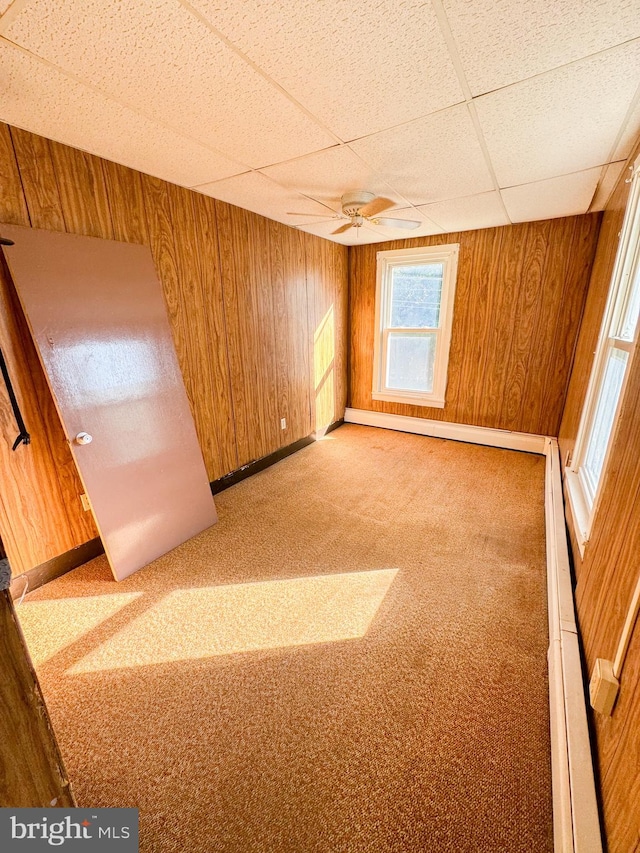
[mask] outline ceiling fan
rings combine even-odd
[[[341,201],[342,214],[350,220],[333,231],[332,234],[338,234],[343,233],[353,227],[360,228],[366,221],[374,225],[407,229],[413,229],[421,225],[421,221],[384,217],[378,215],[393,206],[395,202],[382,197],[376,197],[374,193],[359,190],[346,193],[342,196]]]

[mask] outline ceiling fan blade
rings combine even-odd
[[[287,211],[286,214],[291,216],[308,217],[317,217],[327,219],[335,219],[342,218],[337,214],[333,213],[329,211],[325,214],[309,213],[305,213],[297,211]]]
[[[361,214],[366,217],[372,217],[394,206],[395,203],[391,200],[383,197],[377,197],[361,208]]]
[[[337,229],[331,232],[332,235],[343,233],[353,227],[351,222],[348,222],[341,226]]]
[[[388,227],[407,229],[413,229],[423,224],[421,221],[410,220],[382,217],[376,217],[371,220],[374,225],[380,225]]]

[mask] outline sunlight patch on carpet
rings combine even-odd
[[[86,655],[69,669],[69,673],[75,674],[204,658],[260,650],[291,647],[361,638],[365,635],[397,573],[397,569],[378,570],[271,581],[176,590],[167,594],[162,600],[135,618],[108,640]]]
[[[47,600],[25,601],[18,609],[19,619],[33,663],[36,667],[44,663],[61,651],[79,640],[129,604],[141,596],[142,592],[134,592]]]

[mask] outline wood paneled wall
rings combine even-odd
[[[209,477],[213,480],[342,418],[346,401],[347,249],[196,193],[21,130],[0,124],[0,221],[149,245],[163,288],[176,349]],[[92,520],[80,509],[80,484],[49,392],[8,278],[0,274],[2,303],[0,335],[34,439],[32,446],[4,454],[0,494],[0,533],[6,545],[15,574],[24,571],[96,536]],[[12,429],[9,415],[1,416],[5,444]],[[324,370],[320,382],[316,375],[319,360]],[[28,506],[29,512],[20,524],[16,520]],[[331,325],[323,320],[330,313]]]
[[[0,595],[0,655],[2,662],[2,677],[0,681],[0,762],[3,770],[0,776],[0,807],[48,807],[54,804],[60,807],[74,807],[75,801],[49,717],[8,590],[1,590]]]
[[[372,388],[377,245],[368,245],[350,249],[350,356],[350,405],[356,408],[546,435],[557,435],[599,228],[598,214],[384,243],[384,250],[453,243],[460,243],[460,250],[445,408],[441,409],[372,401]]]
[[[610,459],[603,477],[602,494],[582,559],[577,547],[571,519],[569,523],[577,581],[576,598],[578,621],[589,675],[597,657],[613,660],[640,568],[640,355],[637,351],[632,362],[620,420],[614,438]],[[620,693],[610,719],[593,713],[604,821],[608,847],[611,853],[640,850],[640,623],[636,624],[620,681]],[[560,432],[560,443],[564,461],[573,450],[612,274],[629,187],[624,181],[625,171],[605,211]]]

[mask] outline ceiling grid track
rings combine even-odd
[[[448,19],[441,0],[431,0],[434,9],[450,54],[455,70],[464,94],[467,107],[477,135],[478,141],[483,153],[484,158],[502,207],[505,216],[510,223],[512,222],[503,199],[490,155],[473,100],[473,96],[464,71],[456,43],[452,34]]]

